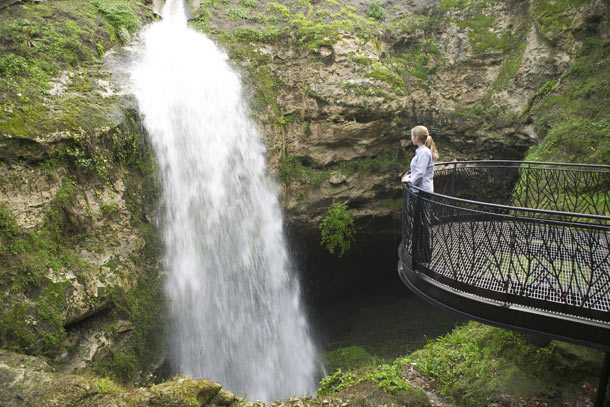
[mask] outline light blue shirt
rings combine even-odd
[[[426,192],[433,192],[434,188],[433,184],[434,166],[434,161],[430,149],[424,145],[422,145],[417,148],[415,155],[411,161],[410,167],[411,175],[411,184]]]

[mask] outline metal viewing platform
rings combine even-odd
[[[610,351],[610,166],[508,161],[466,161],[435,164],[434,193],[428,194],[411,185],[406,186],[398,269],[401,279],[411,290],[431,302],[472,319],[494,325]]]

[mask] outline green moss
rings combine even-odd
[[[571,354],[574,350],[588,353],[588,359],[594,360],[596,354],[601,357],[600,352],[561,343],[552,343],[548,348],[538,348],[528,343],[522,334],[471,322],[428,344],[422,349],[404,359],[404,363],[415,364],[418,371],[434,379],[441,393],[464,405],[488,405],[497,395],[507,395],[513,397],[533,398],[542,394],[557,393],[572,394],[576,389],[564,382],[566,372],[571,371],[574,376],[570,378],[571,386],[580,381],[575,376],[584,377],[591,372],[591,366],[576,369],[568,360],[575,359]],[[588,374],[583,372],[589,368]]]
[[[151,274],[141,276],[135,288],[127,291],[116,287],[110,295],[114,305],[113,310],[115,317],[126,318],[131,322],[134,327],[128,341],[116,345],[111,348],[109,356],[95,363],[93,369],[97,374],[115,379],[123,383],[130,382],[138,378],[139,372],[146,371],[152,364],[157,363],[164,350],[166,334],[161,327],[167,326],[164,297],[158,271],[154,270]]]
[[[610,99],[610,41],[605,41],[598,38],[588,38],[568,72],[563,77],[561,83],[553,81],[547,83],[540,88],[525,114],[536,118],[535,129],[543,139],[540,145],[531,149],[526,159],[531,160],[580,162],[607,164],[610,160]]]
[[[378,200],[377,206],[381,208],[385,208],[397,213],[403,208],[404,199],[402,198],[397,198],[395,199],[383,199],[379,201]]]
[[[110,24],[112,28],[111,33],[115,39],[119,40],[123,44],[127,43],[130,39],[130,34],[133,33],[141,27],[140,17],[136,13],[129,2],[118,0],[113,1],[106,1],[102,2],[98,1],[94,1],[92,4],[99,12]]]
[[[228,42],[239,43],[272,43],[277,40],[283,35],[283,31],[281,29],[274,27],[254,28],[256,27],[237,27],[228,38]]]
[[[495,24],[495,17],[483,14],[475,14],[474,16],[458,23],[461,28],[470,28],[468,35],[470,44],[475,52],[482,52],[490,48],[502,51],[509,51],[513,46],[513,35],[511,31],[505,30],[499,33],[491,31]]]
[[[459,10],[464,10],[470,2],[467,0],[441,0],[441,1],[438,6],[437,6],[439,10],[444,11],[454,8],[455,8]]]
[[[294,181],[304,182],[319,186],[324,181],[328,180],[331,174],[331,170],[317,170],[303,164],[299,158],[294,156],[290,157],[284,157],[281,162],[279,173],[279,179],[284,185]]]
[[[64,71],[74,71],[98,60],[106,49],[110,49],[122,32],[128,35],[140,26],[140,19],[129,1],[75,3],[67,0],[58,0],[52,2],[22,3],[0,10],[0,56],[0,107],[6,114],[0,118],[0,131],[19,137],[32,138],[40,133],[67,129],[61,126],[61,117],[65,109],[53,105],[53,114],[49,114],[50,101],[48,93],[50,80]],[[140,5],[140,11],[145,7]]]
[[[392,91],[398,95],[404,95],[406,91],[406,88],[403,80],[401,76],[392,69],[386,65],[377,63],[371,66],[371,72],[365,74],[365,77],[375,79],[386,83],[390,85],[392,89]]]
[[[16,221],[10,212],[3,203],[0,203],[0,248],[5,247],[10,244],[10,242],[16,238],[20,231],[20,229]]]
[[[567,10],[577,8],[591,0],[535,0],[530,3],[530,13],[533,17],[536,28],[542,37],[554,45],[558,43],[564,31],[568,29],[572,23],[572,19]]]
[[[74,194],[74,184],[68,180],[57,192],[49,207],[43,229],[37,233],[26,231],[19,227],[10,213],[5,207],[0,207],[0,268],[4,271],[0,275],[0,293],[11,292],[12,296],[3,298],[4,306],[0,313],[0,346],[29,353],[53,356],[58,352],[66,334],[62,324],[61,313],[65,306],[64,290],[69,283],[55,283],[47,277],[47,273],[64,269],[70,269],[77,272],[89,270],[89,265],[80,259],[68,246],[72,240],[76,230],[74,221],[66,210],[71,205]]]
[[[70,282],[58,283],[47,281],[46,287],[35,303],[35,307],[38,323],[36,330],[40,338],[43,354],[54,355],[59,351],[66,336],[66,332],[62,324],[61,313],[65,305],[65,300],[63,291],[65,287],[70,285]]]
[[[348,82],[342,83],[342,88],[350,91],[357,95],[370,96],[370,97],[375,96],[381,97],[385,100],[391,100],[396,99],[394,95],[384,91],[378,87],[370,84],[357,84]]]
[[[361,346],[351,346],[342,348],[324,353],[324,362],[325,366],[328,371],[335,371],[338,369],[354,369],[362,367],[375,361],[375,358]]]

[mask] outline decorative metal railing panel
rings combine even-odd
[[[403,209],[403,241],[409,254],[409,267],[451,288],[493,301],[603,322],[610,322],[610,166],[585,166],[581,165],[498,161],[439,163],[435,172],[435,193],[427,194],[414,187],[405,188],[405,203]]]

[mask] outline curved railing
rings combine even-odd
[[[610,350],[610,166],[504,161],[468,161],[436,164],[434,180],[435,193],[428,194],[411,185],[405,188],[405,201],[403,209],[403,239],[399,251],[399,272],[402,279],[411,289],[431,301],[472,318],[485,322]]]

